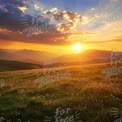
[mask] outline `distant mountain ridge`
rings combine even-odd
[[[78,54],[74,54],[66,55],[68,54],[61,56],[55,57],[55,55],[54,54],[42,51],[28,50],[10,50],[0,49],[0,60],[10,60],[8,61],[12,60],[24,62],[38,64],[42,64],[46,58],[46,60],[57,60],[57,63],[70,62],[88,62],[93,61],[91,62],[96,61],[94,62],[98,61],[98,63],[101,62],[106,62],[110,61],[110,59],[111,51],[102,50],[98,50],[92,49],[86,50]],[[120,52],[120,53],[122,57],[122,52]]]
[[[94,50],[88,50],[84,51],[79,54],[76,54],[66,55],[58,57],[58,61],[59,60],[62,62],[73,62],[77,61],[86,62],[96,60],[100,60],[104,62],[108,61],[106,62],[110,61],[111,51],[100,50],[96,50],[92,49]],[[122,52],[119,53],[122,55]]]
[[[111,51],[99,50],[87,50],[78,54],[65,55],[57,57],[54,58],[54,55],[50,53],[38,51],[28,50],[16,50],[18,51],[12,50],[0,50],[0,71],[7,71],[20,70],[35,69],[39,69],[43,67],[44,63],[44,59],[46,59],[47,64],[45,64],[49,67],[53,67],[61,65],[67,66],[74,65],[83,65],[104,63],[109,63],[110,61]],[[122,59],[122,52],[120,52],[120,56]]]
[[[55,56],[51,53],[50,53],[42,51],[28,50],[23,49],[25,50],[10,50],[0,49],[0,59],[3,60],[12,60],[26,62],[31,63],[35,63],[39,64],[42,63],[45,58],[49,58]]]

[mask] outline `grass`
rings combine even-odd
[[[111,112],[113,107],[118,108],[118,112],[115,113],[119,116],[116,117],[122,116],[122,77],[120,73],[119,78],[116,82],[114,78],[105,79],[101,71],[108,65],[85,65],[83,66],[78,66],[66,67],[62,68],[63,72],[67,71],[71,71],[71,77],[53,82],[43,87],[39,88],[38,84],[34,83],[34,80],[43,76],[42,69],[38,70],[26,70],[20,71],[4,72],[0,72],[0,79],[5,79],[6,86],[0,89],[0,116],[4,117],[7,120],[11,119],[14,122],[20,119],[24,122],[28,121],[33,122],[39,121],[42,122],[45,118],[45,116],[52,117],[52,122],[54,122],[54,119],[56,108],[60,107],[65,108],[72,108],[72,114],[78,111],[80,114],[80,120],[83,120],[83,122],[113,122],[116,118]],[[74,120],[73,122],[79,122]],[[50,75],[54,75],[53,73]]]

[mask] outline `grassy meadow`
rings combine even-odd
[[[11,122],[25,122],[44,122],[45,117],[51,117],[51,122],[55,122],[55,117],[54,119],[56,108],[60,107],[65,108],[71,108],[73,115],[77,110],[80,114],[79,119],[72,122],[81,122],[80,119],[84,122],[114,122],[115,119],[121,117],[122,113],[122,75],[120,74],[117,81],[114,77],[107,79],[106,80],[105,76],[101,73],[105,68],[110,67],[106,64],[95,64],[93,65],[81,65],[64,67],[60,70],[63,72],[69,71],[71,73],[71,77],[67,77],[66,79],[58,79],[54,82],[48,84],[42,87],[38,87],[38,84],[34,83],[35,79],[41,78],[44,75],[42,69],[29,70],[13,71],[0,72],[0,79],[5,79],[5,86],[0,88],[0,117],[4,117],[7,120],[11,120]],[[114,107],[118,110],[112,111]],[[53,72],[49,75],[56,75]]]

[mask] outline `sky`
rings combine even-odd
[[[107,50],[117,49],[122,51],[122,13],[121,15],[122,9],[122,0],[65,0],[0,0],[0,49],[22,49],[37,50],[63,54],[69,54],[75,52],[72,47],[74,45],[78,43],[82,45],[84,50],[90,49]]]

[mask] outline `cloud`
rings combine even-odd
[[[121,1],[119,0],[116,1],[110,0],[107,2],[104,0],[102,2],[99,6],[95,8],[91,8],[83,15],[82,16],[76,12],[60,10],[58,7],[49,8],[47,9],[41,2],[37,1],[27,0],[28,1],[22,0],[6,0],[2,1],[0,0],[0,29],[2,29],[0,32],[0,39],[2,40],[17,41],[38,43],[51,44],[65,44],[69,43],[67,41],[69,36],[76,32],[81,33],[89,32],[90,33],[95,33],[94,36],[89,34],[90,38],[88,35],[84,37],[84,35],[82,38],[87,41],[94,41],[92,42],[111,40],[121,41],[121,38],[115,38],[121,36],[120,32],[121,30],[120,25],[115,25],[118,23],[121,24],[117,21],[122,19],[121,18],[121,9],[120,5]],[[27,34],[30,34],[30,38],[26,38]],[[3,29],[7,30],[8,31],[3,31]],[[113,24],[114,21],[116,24]]]
[[[56,8],[52,8],[52,9],[44,11],[44,13],[49,14],[55,14],[59,13],[59,10]]]
[[[18,6],[18,9],[22,11],[24,13],[26,9],[27,11],[27,7],[25,6],[20,7],[22,6]]]
[[[56,8],[52,8],[51,10],[47,10],[43,13],[47,13],[45,14],[50,15],[50,17],[52,20],[53,18],[56,24],[57,30],[61,32],[66,32],[71,30],[75,28],[78,23],[82,21],[82,18],[80,14],[79,16],[79,14],[68,11],[61,11]]]
[[[3,2],[0,1],[1,4],[0,9],[0,18],[1,16],[0,23],[0,40],[11,41],[18,41],[28,43],[34,43],[53,44],[65,44],[68,42],[65,40],[69,34],[60,33],[57,29],[55,23],[54,24],[51,20],[50,22],[50,16],[46,16],[48,15],[42,12],[45,12],[41,10],[38,10],[38,6],[37,4],[33,4],[33,2],[26,1],[26,2],[23,0],[24,1],[19,1],[5,0],[5,2],[1,1]],[[22,32],[26,29],[28,31],[32,31],[28,33],[32,34],[30,39],[25,37],[28,35],[24,35]],[[36,31],[31,29],[35,27],[37,28],[35,25],[38,20],[38,28],[41,29],[37,32],[33,32]],[[53,8],[49,11],[56,14],[57,9]],[[69,22],[67,25],[70,26],[71,26]],[[41,15],[39,14],[42,13]],[[21,20],[23,19],[24,21]],[[32,22],[33,20],[33,24]],[[27,27],[26,25],[27,23]]]
[[[34,20],[36,24],[38,20],[38,26],[40,26],[44,24],[52,25],[56,27],[52,29],[52,31],[56,31],[56,33],[58,32],[65,33],[69,33],[71,29],[72,30],[76,28],[79,22],[81,22],[82,18],[81,15],[78,14],[74,12],[68,11],[62,11],[55,7],[56,8],[52,8],[48,10],[45,10],[43,6],[42,10],[41,7],[42,5],[35,3],[29,1],[29,2],[26,3],[27,7],[27,10],[23,10],[23,8],[20,9],[23,11],[24,11],[23,17],[24,17],[26,18],[22,20],[24,20],[27,22],[23,22],[29,25],[29,26],[33,26],[32,25],[30,21]],[[49,31],[48,28],[47,31]],[[39,31],[38,35],[40,33]],[[25,7],[24,9],[26,9]],[[28,15],[28,19],[27,17]]]
[[[18,6],[22,6],[24,5],[23,1],[18,0],[12,1],[14,0],[3,0],[5,1],[0,1],[0,27],[2,28],[6,28],[13,31],[15,30],[19,31],[22,27],[20,24],[19,20],[20,20],[22,12],[18,9]]]
[[[102,43],[114,42],[118,43],[116,42],[122,42],[122,38],[113,38],[115,39],[107,40],[95,41],[96,40],[92,41],[94,40],[90,41],[81,41],[83,42],[88,44],[88,43],[92,44],[95,43],[93,44]]]
[[[64,24],[60,23],[57,25],[57,30],[63,32],[65,32],[71,30],[74,25],[74,23],[72,22],[68,22]]]
[[[1,16],[0,24],[0,28],[4,28],[9,30],[10,31],[14,31],[23,32],[23,30],[27,28],[31,28],[31,26],[37,26],[37,23],[41,31],[40,33],[40,31],[37,33],[33,33],[33,35],[36,34],[36,35],[44,32],[48,32],[52,31],[47,29],[46,26],[53,26],[52,29],[53,32],[58,33],[64,32],[69,33],[69,31],[76,27],[78,22],[80,22],[82,18],[79,14],[68,11],[61,11],[57,9],[59,8],[52,8],[49,10],[43,10],[45,9],[41,8],[42,4],[38,1],[32,1],[26,0],[28,1],[22,0],[15,0],[17,1],[10,0],[6,0],[4,1],[0,1],[1,6],[0,7],[0,18]],[[42,28],[43,25],[43,30]],[[45,24],[45,28],[44,26]]]
[[[36,35],[32,35],[31,38],[27,38],[26,36],[19,32],[4,30],[6,29],[0,29],[0,40],[8,41],[13,42],[17,42],[32,43],[44,44],[51,45],[64,45],[68,43],[70,43],[66,41],[66,40],[70,34],[70,33],[64,34],[53,32],[55,33],[51,32],[53,33],[47,32]]]
[[[7,13],[8,11],[5,7],[4,5],[0,5],[0,9],[1,15],[3,13]]]

